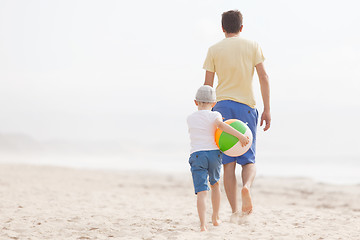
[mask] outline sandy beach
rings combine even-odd
[[[230,208],[221,182],[222,200],[220,214],[223,223],[218,227],[213,227],[210,222],[210,197],[208,201],[208,232],[204,233],[199,232],[196,208],[196,198],[194,194],[190,174],[163,175],[141,172],[125,172],[85,170],[56,167],[21,165],[4,165],[0,166],[0,239],[277,239],[360,239],[360,185],[341,186],[316,183],[308,179],[296,178],[279,178],[257,177],[252,192],[255,207],[253,213],[249,216],[241,218],[237,224],[229,223]]]

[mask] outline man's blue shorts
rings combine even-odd
[[[221,113],[224,119],[224,121],[230,119],[238,119],[246,123],[251,130],[253,135],[253,142],[251,147],[246,153],[241,156],[237,157],[230,157],[224,154],[222,158],[222,163],[225,164],[236,161],[239,165],[245,165],[251,163],[255,163],[256,143],[256,133],[258,121],[258,113],[257,109],[252,108],[245,104],[229,100],[224,100],[217,102],[212,111],[217,111]]]
[[[189,165],[190,163],[195,193],[196,194],[202,191],[209,191],[208,182],[208,175],[209,177],[209,181],[212,186],[220,180],[220,173],[222,165],[222,159],[221,161],[222,153],[218,150],[211,150],[207,151],[198,151],[191,154],[189,160]]]

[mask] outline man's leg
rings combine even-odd
[[[235,173],[236,163],[236,161],[235,161],[223,165],[224,169],[224,183],[225,191],[233,213],[237,212],[238,211],[237,204],[237,181]]]
[[[252,202],[250,193],[250,189],[256,174],[256,169],[255,164],[247,164],[242,166],[242,175],[243,187],[241,191],[242,199],[242,212],[250,214],[252,210]]]

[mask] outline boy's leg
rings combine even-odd
[[[207,231],[205,223],[206,221],[206,201],[207,191],[202,191],[197,193],[197,208],[200,221],[200,227],[201,231]]]
[[[224,164],[224,185],[226,194],[232,210],[232,213],[236,213],[238,211],[237,202],[237,181],[235,173],[236,163],[237,162],[229,162],[231,163]]]
[[[220,186],[219,182],[220,178],[222,163],[222,153],[218,150],[214,150],[212,151],[208,151],[207,156],[209,169],[208,170],[209,176],[209,180],[211,187],[211,195],[212,205],[213,209],[212,222],[214,226],[218,226],[220,223],[219,217],[220,199]]]
[[[213,185],[211,185],[211,195],[212,205],[213,209],[212,222],[214,226],[218,226],[220,223],[219,218],[220,200],[220,186],[219,182],[217,182]]]
[[[256,169],[255,164],[247,164],[242,166],[242,175],[243,187],[241,191],[242,199],[242,212],[249,214],[252,210],[252,202],[250,193],[250,189],[256,174]]]
[[[202,151],[192,153],[190,157],[189,162],[191,166],[191,170],[192,174],[195,193],[197,196],[197,207],[200,223],[201,231],[206,231],[205,221],[206,213],[206,199],[207,191],[210,190],[208,186],[208,164],[206,156],[206,152]]]

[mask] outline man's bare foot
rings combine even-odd
[[[220,221],[218,216],[215,217],[213,214],[212,218],[212,222],[214,226],[219,226],[221,223],[221,221]]]
[[[245,214],[250,214],[252,211],[253,205],[252,207],[252,202],[250,193],[249,189],[245,186],[244,186],[241,191],[242,201],[242,212]]]
[[[203,232],[207,231],[207,230],[206,226],[200,226],[200,231]]]

